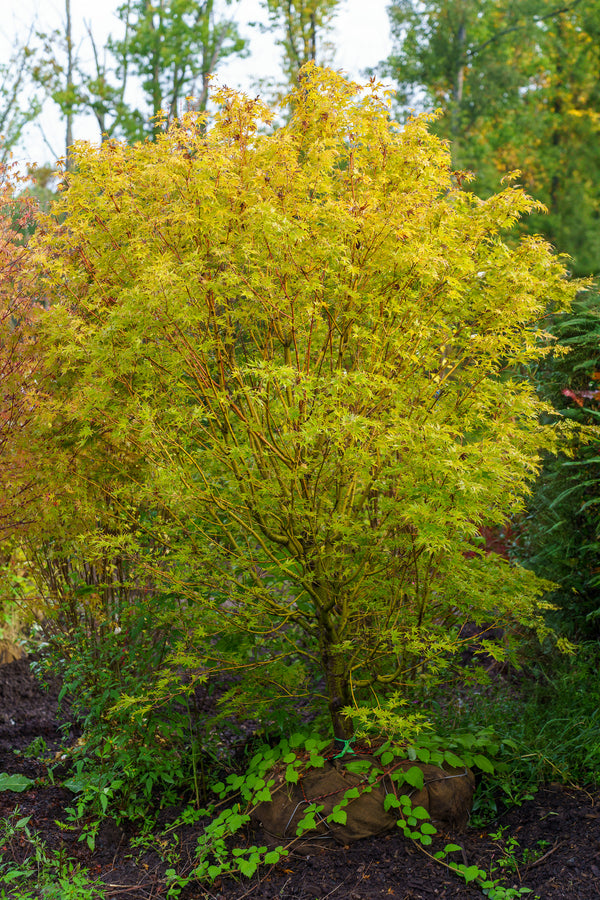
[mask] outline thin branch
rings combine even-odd
[[[580,4],[583,0],[573,0],[573,2],[543,15],[539,16],[533,16],[531,22],[515,25],[504,29],[494,35],[479,45],[467,51],[466,55],[468,59],[473,59],[487,47],[492,44],[498,41],[507,34],[522,30],[530,27],[531,23],[536,24],[552,18],[566,12],[570,11]]]

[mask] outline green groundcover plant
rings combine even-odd
[[[420,719],[406,704],[459,666],[464,622],[542,627],[544,581],[478,546],[481,526],[499,525],[520,511],[542,449],[555,448],[560,426],[539,424],[542,405],[528,382],[517,376],[543,353],[537,324],[546,309],[567,309],[573,294],[561,260],[538,237],[511,238],[510,229],[537,205],[513,184],[483,202],[452,174],[448,146],[429,132],[427,117],[398,126],[391,119],[388,99],[378,84],[359,86],[330,71],[308,66],[287,101],[289,124],[273,129],[274,108],[224,88],[215,94],[215,116],[190,115],[161,134],[155,143],[76,145],[60,199],[37,233],[31,261],[48,308],[37,327],[35,350],[44,360],[46,380],[35,396],[36,415],[27,439],[39,448],[36,474],[45,484],[44,504],[30,535],[52,544],[54,556],[96,562],[125,555],[140,608],[148,592],[168,596],[171,607],[159,623],[178,635],[163,666],[165,681],[146,702],[160,702],[183,669],[202,679],[217,671],[231,679],[228,699],[249,716],[306,698],[323,702],[336,738],[346,741],[359,726],[406,734]],[[485,650],[499,657],[511,648],[484,639]],[[98,616],[111,616],[89,589]]]

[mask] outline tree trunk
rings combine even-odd
[[[153,114],[153,123],[152,127],[153,139],[155,141],[163,128],[156,120],[163,108],[163,102],[161,85],[160,80],[160,54],[161,38],[164,4],[164,0],[160,0],[158,8],[154,10],[151,4],[148,0],[147,7],[148,11],[152,14],[152,27],[154,40],[154,44],[152,52],[151,89]],[[158,17],[156,21],[154,17]]]
[[[563,168],[561,164],[561,153],[563,141],[563,103],[562,98],[565,87],[564,42],[564,28],[563,19],[560,14],[556,19],[555,45],[556,51],[556,78],[553,88],[552,109],[552,118],[553,126],[550,141],[555,154],[551,164],[553,168],[550,185],[550,198],[549,209],[550,213],[558,213],[560,206],[563,178]]]
[[[325,587],[319,586],[317,593],[321,596],[321,605],[317,612],[319,632],[320,655],[323,673],[326,681],[328,703],[335,739],[348,740],[353,736],[353,723],[351,718],[343,714],[342,710],[351,705],[352,697],[345,656],[334,649],[340,641],[340,635],[335,621],[337,605]]]
[[[465,61],[465,50],[467,37],[466,26],[464,20],[459,26],[457,37],[457,49],[456,68],[454,74],[454,79],[451,110],[450,121],[450,125],[452,145],[452,156],[455,166],[460,155],[458,147],[461,128],[461,115],[464,87]]]
[[[350,739],[354,732],[352,717],[343,714],[342,710],[351,705],[351,695],[349,683],[344,663],[344,659],[340,654],[332,653],[329,647],[324,647],[321,655],[322,665],[326,679],[328,699],[328,706],[332,723],[334,736],[338,740],[345,741]]]
[[[314,10],[310,16],[310,60],[316,63],[316,16]]]
[[[66,39],[67,61],[66,84],[67,97],[66,114],[65,148],[66,150],[66,168],[69,172],[72,166],[71,159],[71,147],[73,143],[73,104],[71,94],[74,88],[73,81],[73,70],[74,66],[73,57],[72,27],[71,12],[71,4],[70,0],[65,0],[66,26]]]

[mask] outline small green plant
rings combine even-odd
[[[23,757],[37,759],[44,758],[48,753],[48,747],[43,737],[37,736],[22,752]]]
[[[0,865],[0,900],[37,900],[41,895],[47,900],[94,900],[103,896],[99,887],[91,881],[85,871],[73,860],[66,856],[63,850],[49,851],[45,843],[30,826],[30,817],[21,817],[18,806],[11,816],[0,820],[0,847],[2,854]],[[3,889],[8,887],[8,893]]]
[[[501,869],[513,872],[519,875],[520,871],[521,859],[523,855],[518,839],[514,836],[504,836],[502,828],[498,832],[489,834],[490,838],[498,843],[501,850],[501,854],[496,860],[495,865]]]
[[[502,884],[502,878],[497,875],[498,868],[502,870],[501,875],[505,874],[505,869],[514,868],[518,875],[518,868],[515,861],[515,847],[519,847],[517,841],[511,838],[503,852],[501,860],[491,866],[489,872],[477,865],[455,862],[449,854],[463,852],[460,845],[452,843],[447,844],[441,849],[432,854],[425,851],[430,858],[439,862],[460,877],[467,883],[476,885],[480,888],[483,895],[491,900],[516,900],[533,893],[532,889],[525,886],[515,887]],[[541,900],[536,894],[531,900]]]
[[[489,837],[497,843],[501,852],[495,861],[494,867],[516,873],[520,878],[520,869],[532,864],[541,858],[549,847],[549,841],[539,839],[534,848],[521,848],[518,838],[513,835],[505,835],[506,828],[501,828],[496,832],[490,833]]]
[[[536,862],[544,856],[550,846],[550,842],[546,840],[538,840],[534,848],[525,848],[523,851],[523,864],[527,866]]]
[[[431,705],[430,714],[436,730],[444,740],[456,733],[477,729],[478,723],[485,722],[498,748],[495,760],[495,772],[477,790],[473,811],[473,821],[481,828],[494,819],[503,808],[519,805],[532,796],[543,780],[592,785],[600,783],[600,689],[597,677],[600,656],[597,641],[579,644],[575,653],[563,657],[552,650],[532,653],[520,677],[496,681],[493,690],[465,691],[455,703],[450,699]]]
[[[193,791],[198,806],[205,800],[203,764],[208,751],[204,748],[205,717],[194,715],[191,706],[194,684],[163,666],[171,643],[178,635],[174,630],[167,634],[160,629],[155,599],[147,600],[144,610],[132,605],[127,615],[127,626],[107,628],[107,622],[97,632],[85,624],[67,634],[54,637],[39,666],[39,674],[60,672],[64,685],[60,698],[68,695],[72,710],[82,726],[84,736],[67,752],[75,771],[64,785],[76,794],[71,809],[71,819],[79,819],[88,816],[99,818],[109,813],[115,817],[141,820],[159,804],[175,803],[182,789]],[[93,845],[93,832],[88,828],[88,844]]]

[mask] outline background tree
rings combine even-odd
[[[325,40],[330,30],[332,21],[339,5],[339,0],[263,0],[263,4],[269,15],[271,26],[279,29],[282,35],[279,42],[283,49],[283,65],[287,83],[292,87],[296,85],[298,74],[304,64],[311,62],[323,65],[330,62],[329,55],[330,47]]]
[[[449,2],[395,3],[390,7],[397,50],[390,67],[403,82],[403,102],[416,102],[425,90],[428,104],[441,106],[447,113],[439,127],[452,141],[453,162],[477,173],[476,188],[484,197],[502,171],[518,168],[529,190],[546,204],[551,214],[531,217],[526,228],[548,234],[558,247],[573,255],[572,266],[578,272],[597,275],[600,246],[597,223],[600,214],[599,95],[598,87],[600,6],[597,2],[532,2],[513,4],[453,0]],[[596,637],[598,632],[597,525],[597,455],[594,443],[574,446],[574,457],[548,455],[513,552],[520,558],[561,585],[551,596],[560,607],[555,619],[569,635]],[[551,402],[558,415],[565,415],[587,425],[598,424],[594,374],[598,368],[598,293],[593,291],[580,298],[573,313],[549,319],[548,328],[557,340],[557,349],[531,374],[541,395]]]
[[[600,98],[595,73],[600,63],[597,35],[600,24],[599,3],[557,3],[550,0],[529,0],[523,2],[480,0],[429,0],[425,3],[402,0],[391,5],[390,14],[395,47],[387,67],[400,84],[402,103],[442,109],[445,114],[436,131],[451,139],[454,165],[476,172],[476,190],[484,196],[493,191],[498,180],[508,170],[521,169],[526,188],[549,208],[549,217],[532,217],[530,228],[546,234],[561,250],[573,256],[575,270],[586,275],[597,271],[598,237],[596,225],[600,204],[600,194],[597,189],[600,160],[596,136]]]
[[[0,165],[5,166],[9,160],[10,154],[22,138],[25,127],[39,115],[41,108],[40,101],[32,90],[30,79],[30,67],[35,54],[31,41],[33,35],[31,31],[25,43],[15,40],[9,61],[0,64]],[[27,90],[28,96],[24,105],[24,94]]]
[[[93,57],[93,70],[83,69],[75,51],[72,34],[71,0],[65,0],[65,20],[63,30],[40,36],[44,42],[44,50],[33,68],[34,79],[58,106],[65,122],[66,149],[74,142],[74,121],[79,114],[91,113],[97,121],[101,140],[115,136],[135,141],[157,133],[163,125],[153,120],[162,109],[168,120],[182,113],[187,101],[196,109],[205,109],[209,77],[225,56],[245,53],[245,44],[232,20],[219,17],[214,0],[199,3],[194,0],[161,0],[157,3],[147,0],[128,0],[118,11],[123,27],[121,37],[109,37],[106,46],[99,47],[90,24],[85,25]],[[142,108],[128,101],[132,84],[140,80],[147,102]],[[67,163],[70,164],[69,150],[65,149]]]
[[[99,48],[90,23],[86,23],[86,31],[93,54],[94,68],[91,73],[80,72],[79,95],[82,109],[89,111],[93,114],[97,121],[101,142],[117,135],[134,134],[143,130],[143,120],[138,112],[131,110],[126,101],[127,88],[130,82],[129,76],[129,62],[125,49],[128,45],[129,24],[126,20],[121,56],[114,57],[108,46]]]
[[[63,27],[50,33],[39,32],[38,37],[42,42],[42,51],[35,59],[31,69],[34,81],[58,107],[64,123],[64,146],[59,150],[49,145],[50,150],[55,158],[61,155],[65,158],[67,171],[71,168],[71,147],[74,142],[74,124],[77,114],[83,111],[85,105],[81,87],[84,77],[81,71],[75,48],[73,36],[71,0],[65,0]]]
[[[277,698],[310,695],[320,677],[335,736],[343,740],[353,733],[355,715],[380,717],[396,732],[411,720],[401,715],[405,696],[421,696],[440,672],[455,666],[464,621],[537,623],[537,599],[546,583],[475,546],[479,529],[519,511],[542,446],[552,446],[556,430],[539,427],[540,406],[530,385],[508,373],[541,353],[532,326],[548,302],[565,305],[571,294],[561,265],[538,237],[510,247],[501,236],[533,203],[520,191],[511,187],[483,202],[453,184],[448,150],[419,119],[396,128],[375,84],[365,91],[329,71],[308,67],[293,98],[290,124],[268,135],[261,129],[274,115],[259,102],[225,90],[215,97],[221,108],[208,130],[192,116],[153,143],[78,148],[76,171],[38,242],[39,274],[54,300],[40,336],[48,369],[55,373],[34,426],[38,440],[61,449],[62,469],[48,456],[47,472],[62,485],[53,530],[74,506],[104,500],[105,530],[79,534],[81,552],[134,551],[154,591],[170,597],[195,669],[236,670],[250,710],[277,708]],[[71,506],[59,509],[68,484]]]
[[[537,572],[543,573],[558,585],[549,598],[559,607],[553,617],[572,638],[597,640],[600,633],[600,580],[598,567],[599,537],[599,498],[600,462],[597,439],[575,444],[569,455],[564,452],[549,456],[539,478],[526,516],[521,525],[515,552]],[[553,317],[547,325],[556,342],[552,352],[535,371],[534,375],[540,394],[552,403],[558,414],[576,421],[594,431],[600,419],[600,314],[598,294],[593,290],[579,296],[570,312]]]
[[[208,96],[209,76],[216,71],[219,61],[232,54],[243,54],[246,43],[240,36],[232,19],[218,18],[214,0],[157,0],[129,0],[119,8],[119,15],[125,26],[125,34],[122,40],[111,40],[110,47],[120,63],[117,77],[122,78],[127,69],[142,79],[142,86],[148,100],[149,114],[138,110],[137,119],[144,122],[143,133],[158,134],[161,126],[156,122],[149,126],[149,118],[155,119],[162,110],[170,121],[182,113],[187,101],[196,111],[205,109]],[[139,137],[139,133],[130,134],[128,138]]]

